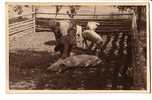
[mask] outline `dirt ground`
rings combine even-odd
[[[131,57],[124,54],[122,54],[123,50],[117,50],[115,49],[119,49],[123,46],[121,46],[122,41],[119,40],[120,44],[120,48],[117,48],[113,47],[106,56],[106,58],[102,59],[104,63],[105,64],[100,65],[100,67],[88,68],[79,68],[66,70],[66,71],[59,74],[54,72],[50,72],[46,70],[48,66],[55,62],[59,57],[59,55],[58,54],[53,52],[54,46],[55,43],[53,34],[50,32],[35,32],[37,33],[22,34],[14,35],[9,37],[9,83],[10,89],[29,90],[44,90],[85,90],[101,90],[122,89],[130,89],[132,85],[132,78],[122,74],[124,70],[125,66],[130,66],[130,62],[128,61],[132,60],[127,58]],[[112,52],[116,52],[114,51],[119,51],[120,55],[114,56]],[[109,46],[108,49],[110,48]],[[128,50],[130,49],[129,47]]]

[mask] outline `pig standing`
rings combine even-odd
[[[71,21],[67,20],[68,21],[64,20],[66,21],[61,21],[60,20],[59,25],[56,30],[57,30],[55,34],[61,34],[59,38],[56,39],[56,44],[55,51],[60,51],[61,55],[61,58],[65,58],[69,56],[70,56],[70,54],[74,45],[76,45],[76,27]]]
[[[87,45],[89,47],[87,43],[87,41],[91,41],[92,43],[90,47],[93,47],[94,43],[96,45],[95,50],[97,49],[101,49],[102,47],[103,40],[100,35],[98,35],[95,31],[95,29],[98,27],[96,26],[100,24],[99,23],[93,22],[88,22],[87,27],[88,29],[83,32],[82,35],[83,36],[85,45]]]

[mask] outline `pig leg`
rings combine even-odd
[[[67,57],[68,57],[69,45],[68,43],[64,43],[63,53],[61,58],[63,58],[63,59]]]
[[[60,44],[56,45],[56,47],[54,49],[56,52],[59,51],[61,56],[63,55],[64,44],[63,46],[63,44]]]
[[[85,39],[84,42],[84,48],[86,49],[90,48],[89,44],[86,42],[89,41]]]
[[[96,55],[101,56],[103,55],[103,43],[101,42],[97,44],[96,45]]]
[[[60,47],[60,53],[62,57],[63,54],[64,47],[63,43]]]
[[[69,45],[68,51],[68,55],[69,57],[72,51],[73,45]]]

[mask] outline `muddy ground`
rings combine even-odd
[[[50,32],[35,32],[37,33],[32,33],[19,35],[21,34],[10,36],[9,39],[9,85],[10,89],[29,90],[44,90],[80,90],[98,90],[127,89],[131,89],[133,85],[132,82],[132,68],[131,66],[132,56],[131,52],[130,47],[129,37],[125,40],[125,36],[120,37],[123,39],[118,39],[118,36],[113,38],[111,41],[111,44],[107,45],[107,50],[106,48],[105,53],[101,58],[104,63],[96,67],[84,68],[80,68],[70,69],[65,71],[61,73],[57,73],[48,71],[46,69],[59,58],[59,54],[53,52],[55,42],[53,34]],[[76,49],[72,52],[79,53],[87,53],[87,51],[79,49]],[[125,44],[126,41],[126,46]]]

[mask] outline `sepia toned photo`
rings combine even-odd
[[[147,3],[126,3],[122,4],[120,3],[116,4],[108,3],[107,4],[101,3],[81,3],[77,4],[71,3],[15,3],[6,3],[7,40],[7,91],[22,91],[29,90],[33,92],[39,91],[41,93],[46,90],[51,92],[58,91],[68,92],[72,91],[76,92],[85,91],[103,92],[114,91],[130,92],[134,91],[139,92],[150,92],[150,85],[149,44],[149,16],[148,12],[149,8]]]

